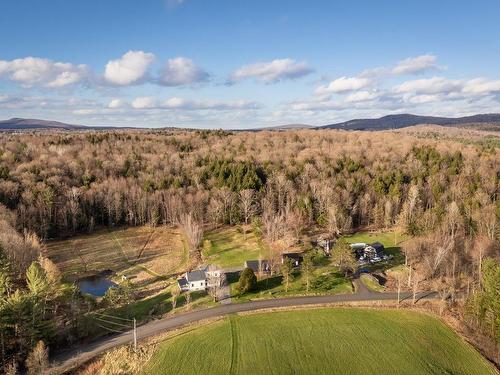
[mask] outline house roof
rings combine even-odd
[[[245,261],[245,267],[252,269],[254,272],[258,272],[259,271],[259,267],[261,267],[262,271],[265,271],[269,269],[269,264],[268,260],[249,260]]]
[[[360,250],[364,249],[367,245],[366,243],[354,243],[350,244],[350,247],[354,250]]]
[[[189,272],[186,274],[186,278],[188,282],[201,281],[207,280],[206,279],[206,275],[204,271],[200,270],[196,270],[194,271]]]
[[[382,243],[378,242],[375,242],[369,245],[374,248],[377,252],[378,251],[384,250],[384,245]]]
[[[180,288],[184,287],[188,285],[188,283],[186,279],[186,278],[183,277],[177,280],[177,281],[179,285]]]
[[[200,270],[202,270],[206,272],[211,272],[220,271],[221,269],[220,267],[214,264],[209,264],[205,266],[200,268]]]
[[[284,257],[297,260],[303,259],[303,255],[299,253],[284,253],[283,252],[282,257]]]

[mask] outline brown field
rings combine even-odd
[[[151,278],[168,277],[185,269],[188,262],[188,251],[183,236],[177,228],[141,226],[109,230],[99,230],[92,234],[75,236],[69,239],[49,241],[45,244],[45,254],[54,261],[69,280],[74,280],[80,277],[97,273],[109,269],[120,275],[125,275],[138,281],[144,281]]]

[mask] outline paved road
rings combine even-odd
[[[357,293],[353,294],[296,297],[261,300],[242,303],[232,303],[210,308],[183,313],[144,324],[138,328],[138,338],[143,339],[157,334],[161,332],[178,328],[194,322],[235,313],[264,309],[297,306],[316,305],[347,302],[397,300],[397,293],[380,293],[370,292],[365,288]],[[56,357],[54,363],[65,368],[83,363],[114,347],[130,343],[132,339],[132,330],[125,333],[101,339],[84,347],[63,353]],[[424,292],[417,295],[418,300],[434,298],[435,292]],[[412,293],[401,293],[401,299],[407,299],[412,298]]]

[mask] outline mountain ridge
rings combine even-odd
[[[248,129],[230,129],[234,131],[262,131],[266,130],[277,131],[283,131],[305,129],[370,130],[368,131],[399,129],[417,125],[438,125],[450,127],[473,124],[490,124],[500,127],[500,113],[491,113],[489,114],[479,114],[455,118],[451,117],[425,116],[409,114],[400,114],[388,115],[377,118],[354,119],[348,121],[319,126],[314,126],[303,124],[289,124],[270,127],[263,127]],[[69,131],[88,130],[153,129],[152,128],[111,126],[92,126],[72,124],[49,120],[20,118],[13,118],[0,121],[0,131],[45,130],[64,130]],[[168,129],[165,127],[155,129]]]
[[[455,126],[469,124],[482,124],[495,123],[500,125],[500,113],[492,113],[490,114],[478,114],[470,116],[458,117],[448,117],[424,116],[409,114],[399,114],[383,116],[379,118],[365,119],[355,119],[343,122],[326,125],[317,127],[317,129],[333,129],[356,130],[384,130],[397,129],[417,125],[428,124],[446,126]]]

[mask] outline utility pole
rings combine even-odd
[[[137,319],[133,318],[133,336],[134,348],[134,352],[137,352],[137,335],[136,320]]]

